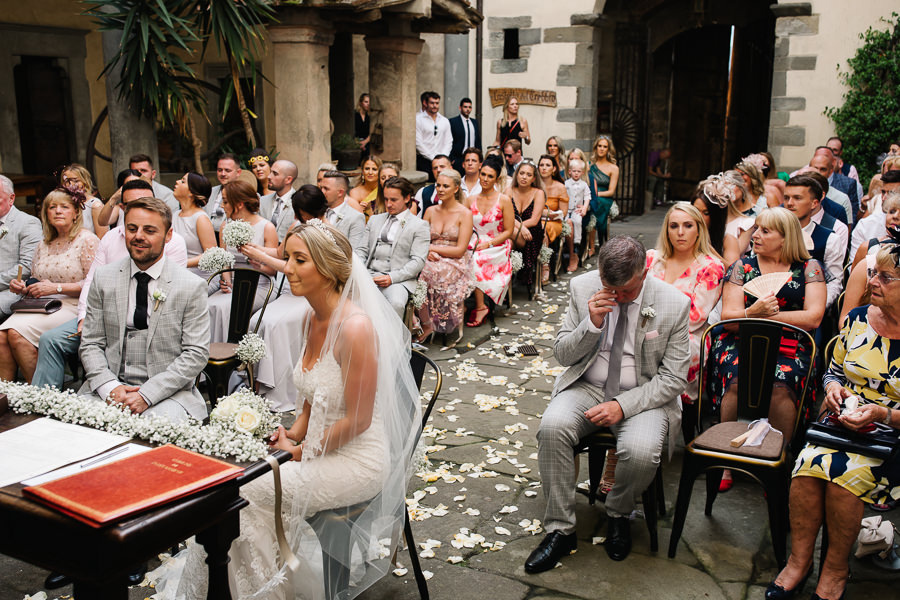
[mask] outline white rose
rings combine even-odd
[[[229,396],[221,400],[213,411],[214,416],[225,418],[229,418],[233,416],[240,406],[239,402],[234,398]]]
[[[254,433],[261,423],[261,415],[255,410],[248,407],[241,407],[234,416],[234,426],[239,432],[251,434]]]

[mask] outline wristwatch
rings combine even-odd
[[[58,284],[56,290],[58,294],[64,293],[63,292],[61,284]]]
[[[882,421],[883,424],[888,425],[890,426],[892,422],[892,409],[889,407],[885,407],[887,412],[885,417]]]

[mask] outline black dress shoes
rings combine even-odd
[[[561,558],[572,553],[577,547],[576,533],[566,534],[556,531],[548,534],[539,545],[529,556],[525,563],[525,572],[533,574],[543,572],[552,569]]]
[[[605,546],[606,552],[611,559],[617,561],[622,561],[629,555],[631,548],[630,524],[627,517],[608,517],[608,534]]]
[[[147,563],[143,563],[127,574],[127,584],[129,587],[139,585],[143,580],[145,576],[147,569]]]
[[[765,593],[765,600],[788,600],[795,597],[805,586],[813,571],[812,566],[810,569],[800,582],[791,589],[785,589],[773,581],[767,586]]]
[[[72,584],[72,580],[68,576],[54,572],[50,572],[46,578],[44,584],[44,589],[49,590],[57,589],[68,585]]]

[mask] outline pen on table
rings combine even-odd
[[[81,464],[79,468],[85,468],[104,461],[112,457],[122,453],[127,450],[127,446],[123,446],[107,453],[99,456],[94,459],[87,462]]]

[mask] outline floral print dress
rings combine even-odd
[[[475,279],[475,286],[479,289],[496,303],[500,303],[510,283],[512,276],[512,268],[510,260],[512,243],[508,238],[503,244],[496,245],[473,251],[473,271]],[[477,202],[473,199],[471,203],[474,230],[477,234],[479,242],[492,241],[503,233],[503,215],[499,198],[492,208],[483,214],[478,210]]]
[[[691,359],[687,380],[688,384],[681,397],[683,402],[689,404],[696,402],[699,391],[698,375],[700,368],[700,340],[704,331],[707,327],[707,320],[710,312],[719,300],[722,290],[725,269],[721,260],[715,257],[706,255],[698,255],[692,264],[671,284],[690,298],[689,328]],[[654,249],[647,251],[647,266],[651,275],[661,280],[665,280],[666,260]]]
[[[419,318],[424,322],[429,322],[436,333],[449,333],[460,327],[463,320],[464,310],[463,303],[474,287],[471,252],[467,251],[462,257],[456,258],[442,256],[436,260],[426,260],[419,279],[427,284],[426,302],[419,311]],[[460,233],[458,227],[453,227],[442,233],[431,231],[431,245],[455,247]]]
[[[722,399],[732,380],[738,373],[738,344],[737,333],[718,328],[712,335],[710,388],[714,410],[718,411]],[[814,259],[792,263],[791,268],[792,278],[776,294],[780,312],[799,310],[804,308],[806,283],[824,282],[824,272],[820,263]],[[796,404],[800,401],[799,394],[804,384],[811,360],[812,349],[803,338],[794,338],[797,343],[796,350],[787,351],[784,346],[780,349],[775,383],[785,385],[794,391]],[[761,275],[757,256],[738,259],[728,270],[726,277],[726,285],[741,285]],[[758,299],[744,293],[744,307],[748,308]]]
[[[851,310],[840,333],[825,380],[826,385],[835,380],[860,398],[860,405],[874,403],[900,411],[900,340],[894,340],[880,336],[868,323],[869,305]],[[808,444],[800,453],[794,467],[794,476],[809,476],[829,481],[845,489],[867,503],[883,504],[889,499],[900,499],[900,461],[895,460],[886,462],[859,454]]]

